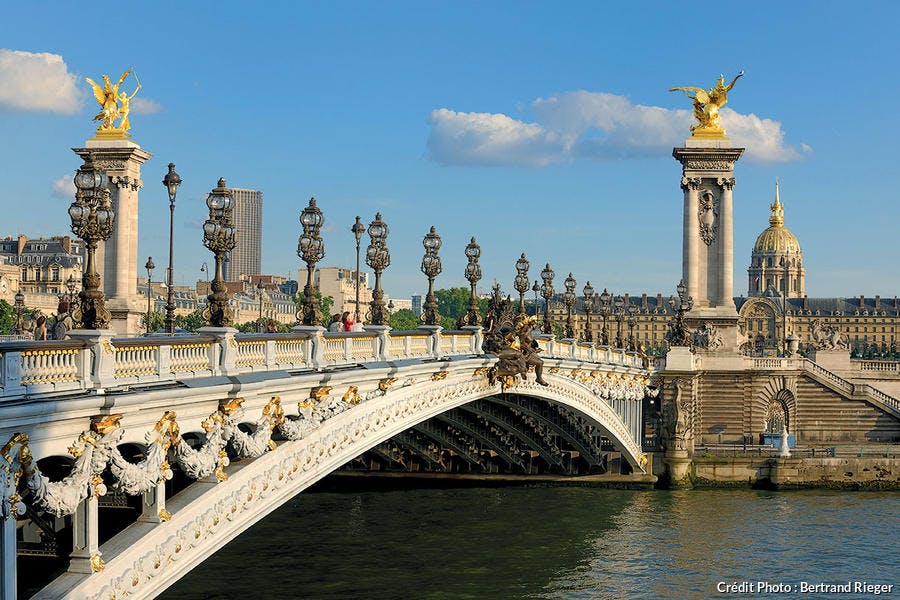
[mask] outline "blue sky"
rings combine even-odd
[[[531,279],[548,260],[557,272],[557,288],[570,270],[579,282],[628,292],[670,293],[681,275],[681,169],[670,149],[687,135],[689,100],[667,89],[679,85],[711,86],[719,73],[747,72],[729,96],[730,134],[747,142],[747,155],[737,164],[735,196],[735,293],[746,293],[746,271],[753,240],[766,225],[776,176],[780,178],[787,223],[803,245],[809,295],[900,294],[895,242],[899,220],[897,154],[900,56],[894,38],[900,10],[896,3],[718,3],[709,14],[681,3],[642,3],[626,7],[605,3],[271,3],[257,7],[238,2],[34,3],[6,6],[0,48],[0,159],[6,169],[2,234],[52,235],[68,231],[66,182],[80,163],[71,150],[93,135],[94,102],[83,79],[135,68],[143,85],[144,114],[132,115],[132,138],[155,156],[144,165],[140,210],[140,265],[151,254],[158,265],[167,261],[168,203],[161,181],[171,160],[184,180],[176,207],[176,282],[189,283],[201,277],[200,264],[212,259],[200,242],[206,195],[220,176],[235,186],[264,191],[263,270],[297,275],[298,212],[314,194],[326,217],[324,265],[353,266],[355,245],[349,229],[358,213],[367,224],[380,210],[391,229],[392,265],[383,276],[386,292],[397,297],[424,291],[421,239],[432,224],[443,237],[441,287],[464,284],[464,247],[473,234],[481,245],[485,289],[495,277],[510,292],[516,257],[524,251],[532,264]],[[49,62],[11,51],[58,55]]]

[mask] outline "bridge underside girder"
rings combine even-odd
[[[373,459],[383,464],[386,471],[410,471],[444,473],[451,471],[446,460],[439,460],[446,453],[454,457],[454,471],[474,473],[531,474],[562,474],[573,475],[604,472],[608,450],[603,448],[599,432],[573,409],[534,398],[513,394],[499,394],[466,404],[441,414],[371,449],[358,460],[343,466],[344,471],[365,471]],[[424,444],[417,438],[426,435],[431,442]],[[399,450],[403,456],[403,462],[395,460]]]

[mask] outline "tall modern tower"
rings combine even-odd
[[[234,221],[236,245],[224,266],[224,276],[226,281],[239,281],[243,275],[261,274],[262,218],[262,192],[257,190],[234,188],[230,188],[234,198],[234,210],[233,215]]]

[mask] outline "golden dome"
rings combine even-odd
[[[753,253],[784,254],[800,254],[801,250],[799,242],[796,237],[788,228],[784,227],[784,206],[780,200],[778,183],[776,179],[775,202],[771,206],[770,226],[759,235],[753,248]]]

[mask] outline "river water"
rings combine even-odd
[[[386,600],[696,598],[729,596],[716,591],[719,585],[752,582],[755,592],[737,597],[826,598],[876,597],[871,594],[802,593],[802,584],[893,583],[894,589],[877,597],[900,597],[897,556],[900,527],[900,494],[887,492],[634,491],[568,487],[512,487],[301,494],[222,549],[160,596],[166,599],[247,599]],[[779,595],[773,586],[760,595],[757,583],[790,585]]]

